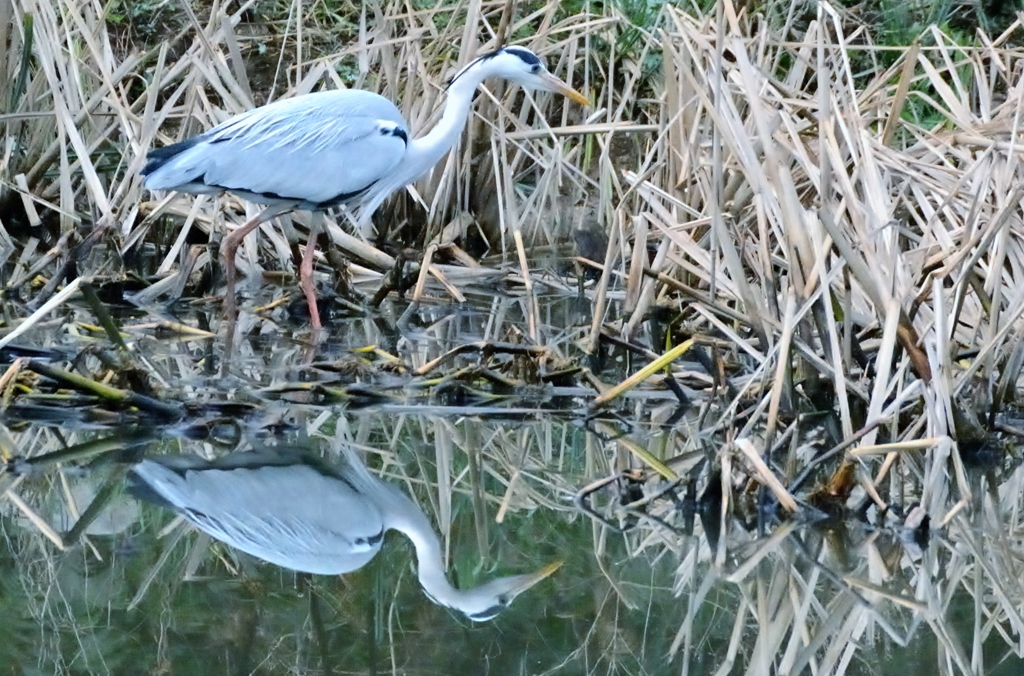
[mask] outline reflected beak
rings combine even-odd
[[[558,93],[584,106],[589,106],[590,102],[584,95],[570,87],[569,85],[550,73],[545,71],[542,76],[544,84],[549,91]]]
[[[536,573],[520,575],[515,580],[515,585],[509,592],[513,598],[530,588],[551,575],[563,565],[563,561],[556,561],[546,566]]]

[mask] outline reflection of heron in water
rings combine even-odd
[[[379,551],[385,530],[399,530],[412,540],[416,551],[419,581],[427,595],[438,604],[458,610],[474,621],[489,620],[510,604],[515,597],[555,571],[561,563],[551,564],[537,573],[499,578],[465,591],[452,587],[445,577],[440,542],[426,516],[407,494],[375,477],[349,452],[343,466],[329,466],[296,450],[270,453],[260,452],[237,454],[211,461],[189,456],[172,456],[143,460],[131,469],[132,489],[139,495],[178,512],[198,528],[244,552],[289,569],[317,574],[340,574],[361,568]]]

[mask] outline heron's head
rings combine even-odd
[[[492,619],[508,607],[517,596],[552,574],[563,564],[559,561],[548,565],[536,573],[512,576],[495,579],[477,587],[458,591],[457,597],[447,604],[463,613],[472,621],[480,622]]]
[[[585,96],[549,72],[539,57],[528,49],[518,46],[508,46],[489,53],[477,58],[452,79],[453,83],[470,69],[479,68],[485,76],[493,76],[505,78],[529,89],[558,93],[586,107],[590,103]]]

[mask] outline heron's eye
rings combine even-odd
[[[543,69],[543,67],[539,64],[534,64],[531,68],[531,72],[534,74],[540,74]]]
[[[508,604],[510,600],[507,595],[503,595],[498,596],[497,600],[499,604],[504,606]]]

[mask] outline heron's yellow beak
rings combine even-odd
[[[545,71],[542,76],[544,83],[549,90],[560,94],[584,106],[589,106],[590,102],[584,95],[572,88],[565,82],[550,73]]]
[[[512,597],[517,596],[551,575],[563,565],[563,561],[556,561],[546,566],[536,573],[517,576],[515,588],[509,592]]]

